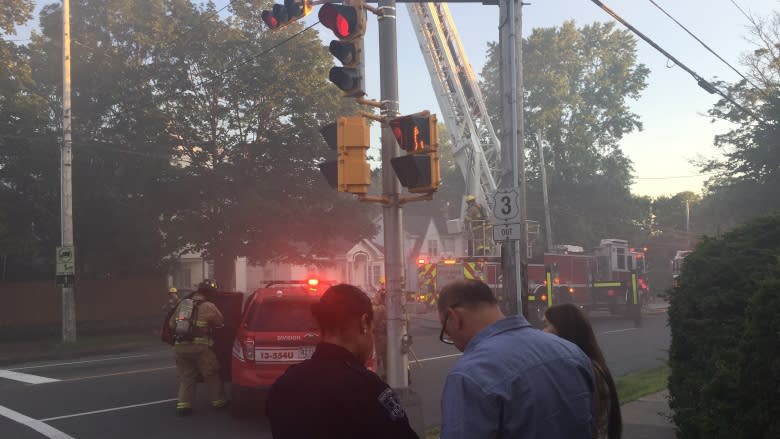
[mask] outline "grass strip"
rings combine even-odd
[[[666,364],[652,369],[635,372],[614,378],[620,403],[625,404],[647,395],[659,392],[667,388],[670,369]]]

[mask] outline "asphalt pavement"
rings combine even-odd
[[[200,386],[194,416],[179,419],[175,414],[176,377],[170,348],[164,345],[155,345],[148,348],[113,354],[5,365],[0,372],[0,438],[55,438],[59,439],[124,438],[249,438],[270,438],[268,425],[260,414],[252,419],[237,421],[226,411],[215,411],[208,406],[204,387]],[[593,316],[592,320],[602,347],[615,375],[655,367],[665,360],[670,337],[664,314],[645,316],[641,327],[635,329],[631,321],[603,316]],[[439,325],[434,316],[414,316],[411,331],[414,340],[411,370],[411,385],[420,397],[425,426],[431,427],[439,425],[439,399],[445,376],[461,355],[453,348],[438,341]],[[657,436],[630,436],[644,439]]]

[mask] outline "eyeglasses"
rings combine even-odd
[[[448,336],[445,331],[449,315],[449,312],[447,312],[444,319],[441,330],[439,339],[443,343],[451,345],[456,342]],[[447,308],[455,308],[461,305],[457,303]]]

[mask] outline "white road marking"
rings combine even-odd
[[[636,328],[627,328],[623,329],[615,330],[603,332],[600,334],[608,334],[624,332],[638,329]]]
[[[0,370],[0,378],[4,378],[17,381],[24,382],[30,384],[41,384],[55,382],[60,381],[57,379],[49,378],[40,376],[16,372],[9,370]]]
[[[73,437],[44,423],[2,406],[0,406],[0,415],[26,426],[42,434],[50,439],[74,439]]]
[[[418,359],[417,361],[420,362],[430,361],[435,360],[449,358],[461,356],[464,354],[460,353],[456,353],[458,354],[453,354],[441,356],[425,358]]]
[[[168,399],[155,401],[130,405],[86,412],[47,418],[38,420],[41,422],[45,422],[64,419],[103,413],[116,411],[133,408],[166,403],[176,401],[178,400],[175,398]]]
[[[177,366],[165,366],[163,367],[151,368],[143,369],[131,370],[119,372],[104,374],[88,376],[71,378],[67,378],[60,381],[69,381],[67,382],[102,378],[143,373],[159,371],[164,370],[173,369]]]
[[[28,370],[33,369],[53,367],[69,365],[84,364],[100,362],[119,360],[134,358],[146,357],[150,354],[142,354],[136,355],[123,356],[89,360],[68,362],[43,364],[39,365],[22,367],[12,368],[7,370]]]

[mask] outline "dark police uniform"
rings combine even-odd
[[[348,439],[352,438],[371,439],[391,438],[395,439],[418,438],[417,434],[411,429],[408,419],[395,394],[377,375],[364,367],[351,352],[342,347],[328,343],[319,343],[311,359],[291,367],[273,385],[266,406],[266,413],[271,425],[272,434],[275,439],[312,439],[329,438]]]

